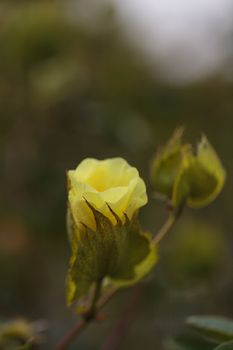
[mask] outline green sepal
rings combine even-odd
[[[198,316],[192,316],[187,319],[187,324],[192,328],[197,331],[204,336],[208,337],[218,342],[223,342],[231,340],[233,340],[233,320],[222,317],[212,316],[203,316],[205,315],[200,316],[196,315]]]
[[[96,230],[94,231],[88,227],[81,224],[79,228],[73,223],[72,253],[67,280],[67,302],[70,304],[86,296],[94,283],[107,278],[113,283],[119,283],[119,286],[136,283],[140,279],[152,268],[156,261],[155,247],[151,246],[151,238],[146,234],[142,232],[136,217],[129,221],[126,215],[124,224],[115,213],[109,208],[116,220],[116,224],[114,226],[111,221],[100,212],[93,207],[89,202],[86,202],[89,207],[92,211],[96,222]]]
[[[171,198],[173,190],[174,183],[181,166],[183,149],[184,147],[181,140],[183,133],[183,128],[178,128],[174,133],[171,138],[165,146],[157,153],[152,162],[151,167],[150,173],[151,181],[153,187],[156,192],[163,195],[168,198]]]
[[[185,203],[190,207],[197,208],[205,206],[214,200],[221,191],[225,181],[226,174],[219,158],[205,136],[204,135],[197,149],[197,155],[194,155],[190,152],[186,152],[180,171],[175,183],[172,201],[173,206],[177,207]]]

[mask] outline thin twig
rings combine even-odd
[[[118,290],[118,288],[112,287],[112,288],[108,290],[109,291],[102,295],[97,303],[97,306],[98,310],[101,310],[108,302],[116,293]]]
[[[102,281],[102,280],[96,283],[92,299],[90,307],[88,311],[84,314],[84,317],[86,320],[87,323],[89,319],[91,320],[95,318],[97,310],[97,303],[101,293]]]
[[[134,292],[132,296],[131,297],[130,301],[123,310],[122,315],[121,313],[120,317],[112,331],[104,343],[102,350],[115,350],[119,349],[129,329],[136,317],[136,312],[142,298],[143,290],[144,292],[144,285],[140,285],[135,288],[134,287]]]
[[[157,234],[154,236],[153,240],[153,244],[157,245],[164,237],[173,227],[176,222],[176,216],[174,214],[170,214],[168,218]]]
[[[71,343],[82,331],[82,330],[86,328],[87,324],[88,324],[84,318],[80,318],[82,319],[79,319],[75,326],[72,328],[58,344],[54,349],[55,350],[65,350]]]
[[[152,241],[154,245],[157,245],[165,236],[169,231],[173,228],[177,221],[183,211],[184,205],[181,205],[179,208],[175,209],[171,209],[170,213],[167,219],[156,235],[154,237]]]
[[[76,324],[60,342],[55,346],[54,350],[64,350],[68,349],[68,347],[79,334],[86,328],[89,323],[95,319],[100,307],[102,307],[108,300],[106,299],[102,305],[98,306],[98,301],[100,296],[102,284],[102,280],[98,282],[97,282],[95,286],[91,303],[89,310],[83,315],[83,317],[78,320]]]

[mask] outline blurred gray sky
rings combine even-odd
[[[188,80],[197,78],[205,74],[210,73],[223,62],[227,54],[227,50],[226,39],[233,28],[233,0],[123,0],[107,0],[112,2],[116,8],[123,25],[127,26],[129,34],[133,36],[137,44],[143,48],[152,62],[159,60],[162,74],[172,79]]]

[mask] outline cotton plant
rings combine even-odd
[[[70,332],[56,345],[56,350],[68,349],[70,345],[74,340],[89,323],[99,318],[101,308],[121,289],[137,284],[154,269],[158,261],[158,252],[161,241],[175,223],[185,207],[200,208],[212,202],[222,190],[226,175],[220,160],[207,138],[203,136],[196,148],[183,142],[183,129],[178,129],[164,147],[159,150],[153,159],[150,170],[151,181],[156,195],[167,203],[169,210],[169,215],[161,229],[155,234],[145,231],[140,225],[138,214],[142,207],[146,205],[148,201],[146,186],[137,169],[129,164],[125,159],[119,157],[101,160],[90,158],[85,159],[74,169],[67,172],[68,205],[67,214],[67,228],[71,251],[66,287],[67,291],[67,305],[74,308],[79,315],[78,322]]]

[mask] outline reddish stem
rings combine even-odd
[[[106,340],[101,350],[115,350],[120,349],[123,340],[129,329],[136,317],[138,305],[139,305],[142,297],[144,286],[145,285],[140,285],[134,289],[134,292],[128,304],[124,309],[124,310],[112,331],[109,336]]]
[[[87,323],[85,319],[79,319],[75,326],[70,331],[62,340],[55,348],[54,350],[65,350],[74,339],[76,337],[80,334],[85,327],[86,327]]]

